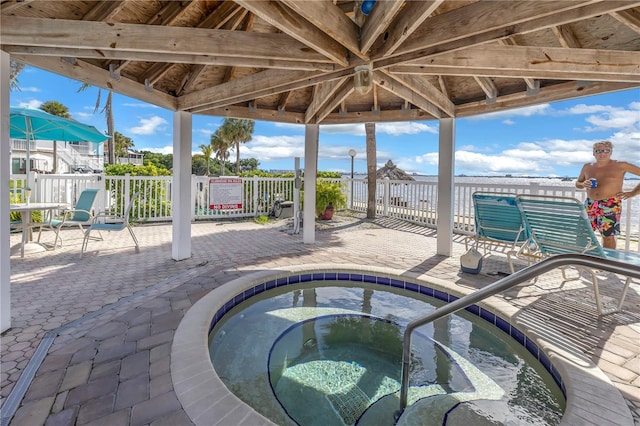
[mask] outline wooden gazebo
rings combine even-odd
[[[313,1],[118,0],[106,1],[66,0],[1,0],[0,5],[0,105],[2,124],[8,117],[9,59],[21,62],[107,89],[174,111],[174,259],[190,257],[189,188],[191,141],[191,114],[234,117],[305,124],[305,176],[314,181],[319,124],[420,120],[440,120],[439,218],[451,213],[451,200],[446,197],[453,178],[454,118],[583,96],[640,87],[640,1],[595,0],[543,1],[536,0],[488,1],[466,0],[382,1],[317,0]],[[2,229],[0,251],[2,288],[9,286],[8,230]],[[438,253],[450,254],[451,223],[443,219],[438,226]],[[0,151],[2,189],[8,180],[8,152]],[[0,221],[8,223],[8,194],[0,192]],[[315,191],[305,188],[306,205],[312,205]],[[8,143],[7,126],[2,125],[2,144]],[[314,241],[305,228],[304,242]],[[6,322],[7,308],[1,316]]]

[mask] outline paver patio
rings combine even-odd
[[[256,270],[303,264],[383,265],[416,276],[424,274],[454,283],[466,293],[499,279],[508,269],[505,256],[491,255],[479,276],[460,273],[458,256],[465,252],[461,237],[454,237],[454,257],[435,256],[435,230],[385,218],[369,221],[351,215],[321,226],[315,244],[303,245],[301,235],[290,235],[288,221],[259,225],[251,221],[199,222],[192,225],[192,258],[178,262],[171,260],[171,224],[141,225],[134,228],[142,249],[137,255],[127,233],[107,234],[104,242],[92,241],[82,260],[79,256],[82,233],[76,230],[63,230],[63,248],[11,259],[13,327],[0,338],[3,425],[11,405],[17,408],[10,425],[68,424],[119,425],[174,425],[191,424],[174,392],[170,371],[170,355],[174,332],[188,308],[214,288]],[[628,403],[637,425],[640,421],[640,283],[634,280],[622,312],[600,318],[596,315],[592,293],[586,281],[563,282],[558,271],[543,275],[535,284],[513,288],[501,296],[508,303],[527,310],[532,321],[544,322],[581,350],[609,377]],[[613,275],[605,281],[603,294],[612,294],[621,281]],[[48,348],[37,370],[29,361]],[[12,245],[19,241],[19,234],[11,236]],[[24,381],[31,372],[33,380]]]

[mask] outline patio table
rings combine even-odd
[[[68,204],[64,203],[50,202],[38,202],[36,203],[32,203],[10,204],[10,211],[18,211],[21,213],[22,225],[22,239],[20,245],[20,249],[21,257],[24,257],[25,249],[28,253],[32,253],[45,250],[44,246],[38,243],[32,241],[32,211],[46,211],[49,216],[53,210],[68,208]]]

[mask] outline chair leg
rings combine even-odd
[[[603,311],[602,306],[599,290],[598,283],[598,279],[596,273],[592,270],[588,270],[589,274],[590,273],[593,285],[596,305],[598,315],[603,315]]]
[[[136,236],[135,235],[131,226],[129,225],[128,224],[127,228],[135,244],[136,248],[136,252],[139,252],[140,250],[139,243]]]
[[[625,283],[617,308],[617,310],[621,310],[622,308],[623,303],[627,293],[627,291],[630,285],[631,281],[631,277],[627,277]]]
[[[59,239],[60,241],[60,247],[62,247],[62,239],[59,234],[60,231],[62,227],[60,226],[53,228],[54,232],[55,232],[54,249],[57,247],[58,241]]]
[[[85,251],[87,247],[91,231],[91,230],[90,226],[85,232],[81,248],[80,258],[82,258],[83,254]]]

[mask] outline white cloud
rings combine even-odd
[[[428,133],[437,134],[439,128],[416,122],[393,122],[391,123],[376,123],[376,134],[380,134],[382,133],[397,136],[412,134]],[[363,123],[354,123],[352,124],[326,125],[321,125],[320,128],[321,133],[332,134],[346,134],[356,136],[366,136],[365,128]]]
[[[579,104],[567,110],[566,112],[573,115],[588,115],[584,120],[591,125],[587,126],[581,130],[588,132],[605,131],[616,129],[633,131],[640,128],[640,102],[631,102],[627,108],[604,105],[593,105]]]
[[[146,118],[140,119],[140,126],[134,127],[130,129],[130,132],[135,135],[150,135],[155,133],[164,129],[167,122],[164,118],[158,116],[154,116],[147,119]]]
[[[152,104],[144,103],[123,103],[122,106],[136,108],[160,108],[157,106]]]
[[[537,161],[534,159],[516,158],[505,155],[500,155],[490,156],[482,154],[464,151],[457,151],[455,155],[456,169],[462,173],[487,175],[498,174],[542,175],[554,170],[551,165],[544,161]]]
[[[20,87],[19,90],[21,92],[41,92],[41,91],[38,87],[32,86],[30,87]]]
[[[145,148],[141,148],[141,150],[157,153],[164,154],[164,155],[173,154],[173,147],[171,146],[163,146],[165,147]],[[192,152],[192,154],[201,154],[201,152]]]
[[[26,102],[21,102],[19,103],[19,107],[28,108],[34,108],[36,109],[40,107],[43,103],[43,101],[35,100],[31,100]]]
[[[549,103],[542,104],[508,110],[495,112],[471,117],[469,119],[477,120],[498,119],[504,117],[530,117],[536,115],[547,115],[553,112],[553,109]]]

